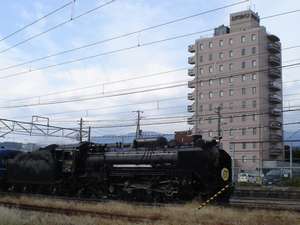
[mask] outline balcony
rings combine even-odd
[[[273,66],[280,66],[281,65],[281,61],[279,56],[277,55],[270,55],[269,58],[269,64]]]
[[[281,70],[278,68],[273,68],[269,69],[269,76],[273,78],[280,78],[281,76]]]
[[[275,42],[279,42],[280,40],[277,36],[272,34],[268,34],[267,36],[270,41]]]
[[[195,121],[193,117],[189,117],[187,120],[187,123],[190,125],[194,125],[195,123]]]
[[[188,46],[188,50],[190,53],[194,53],[195,51],[195,45],[193,44]]]
[[[195,100],[194,94],[192,93],[188,93],[188,100]]]
[[[281,51],[281,47],[279,43],[277,42],[272,42],[274,43],[270,43],[269,42],[268,47],[269,52],[274,53],[280,53]]]
[[[269,96],[269,101],[274,104],[278,104],[282,102],[282,101],[281,97],[277,95],[272,94],[270,95]]]
[[[194,112],[195,111],[194,106],[194,104],[190,105],[187,106],[187,111],[190,112]]]
[[[277,142],[281,142],[283,140],[282,137],[283,139],[282,135],[278,134],[272,134],[271,132],[270,137],[270,141],[274,143],[275,142],[276,143]]]
[[[272,81],[270,82],[269,83],[269,88],[274,91],[278,91],[281,90],[281,85],[277,82]]]
[[[188,69],[188,75],[191,76],[195,76],[195,69],[193,67],[192,69]]]
[[[195,56],[190,56],[192,57],[188,57],[188,63],[191,64],[195,64]]]
[[[281,112],[283,112],[278,108],[271,108],[270,111],[270,115],[273,116],[281,116]]]
[[[275,129],[278,130],[276,129],[281,129],[282,125],[281,122],[277,121],[271,121],[270,123],[270,127],[271,129]]]
[[[195,88],[195,81],[193,80],[189,81],[188,82],[188,87],[191,88]]]

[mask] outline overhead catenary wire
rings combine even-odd
[[[12,32],[8,34],[1,38],[0,37],[0,42],[1,42],[23,31],[31,26],[32,26],[41,21],[47,18],[48,17],[53,15],[65,8],[73,4],[74,4],[75,0],[71,0],[66,3],[42,16],[31,22]]]
[[[159,27],[164,26],[181,21],[188,19],[208,13],[214,11],[234,6],[235,5],[243,3],[248,1],[242,1],[232,4],[228,5],[218,8],[202,12],[185,17],[179,18],[171,21],[156,25],[148,27],[135,31],[127,33],[121,35],[106,39],[87,44],[74,48],[62,51],[52,54],[44,56],[30,60],[20,63],[1,68],[0,67],[0,71],[2,71],[10,69],[24,65],[29,64],[43,60],[53,57],[61,55],[75,51],[90,47],[108,42],[118,39],[123,38],[149,30],[155,29]],[[275,14],[268,16],[262,17],[261,20],[266,19],[272,18],[298,12],[299,10],[292,10],[294,11],[289,11],[277,14]],[[198,33],[204,33],[212,31],[214,31],[214,28],[209,28],[211,29],[206,29]],[[136,45],[140,47],[140,44]]]
[[[39,33],[33,35],[9,47],[2,50],[0,50],[0,54],[4,53],[21,45],[30,41],[47,33],[65,25],[91,13],[104,7],[112,3],[117,0],[110,0],[89,10],[86,11],[81,14],[74,16],[69,19],[62,22],[43,31]]]
[[[0,109],[18,108],[27,107],[38,106],[49,105],[66,103],[73,102],[78,102],[92,100],[104,98],[113,97],[124,96],[133,94],[144,93],[161,90],[166,89],[181,87],[187,86],[186,82],[182,83],[170,85],[169,85],[162,87],[157,87],[141,90],[124,92],[122,93],[116,93],[105,95],[98,95],[85,97],[83,98],[73,97],[73,99],[63,99],[65,100],[43,102],[26,104],[13,105],[5,106],[1,106]],[[201,80],[204,81],[208,81],[214,79],[218,79],[222,77],[232,77],[239,76],[244,73],[238,72],[240,73],[233,74],[235,73],[226,76],[222,76],[217,78],[210,78],[206,80]],[[286,68],[291,67],[300,66],[300,61],[299,63],[295,63],[281,66],[276,66],[273,68]],[[247,73],[266,72],[269,70],[269,67],[262,69],[255,69],[252,71],[247,71]]]

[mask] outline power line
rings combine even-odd
[[[46,18],[50,16],[55,14],[56,13],[69,6],[72,4],[74,4],[75,0],[72,0],[57,8],[42,16],[26,25],[22,27],[7,35],[0,39],[0,43],[1,42],[13,36],[22,31]]]
[[[54,100],[53,101],[27,104],[21,104],[17,105],[5,106],[0,107],[0,109],[17,108],[36,106],[48,105],[65,103],[74,102],[78,102],[91,100],[104,98],[111,97],[124,96],[134,94],[143,93],[161,90],[166,89],[181,87],[188,85],[185,81],[184,83],[175,84],[162,87],[157,87],[141,90],[124,92],[122,93],[116,93],[105,95],[87,96],[89,97],[80,98],[76,97],[76,99],[72,99]],[[280,66],[276,66],[273,68],[285,68],[297,66],[300,66],[300,63],[293,63],[295,64],[291,64]],[[251,71],[247,71],[247,73],[261,72],[265,72],[269,70],[269,66],[265,69],[259,69]],[[235,74],[234,73],[229,76],[227,74],[227,77],[231,77],[240,76],[241,74],[240,72]],[[221,77],[208,79],[207,81],[214,79],[224,78],[225,76]],[[194,81],[194,83],[199,82],[201,82],[199,81]],[[205,81],[206,80],[201,80],[201,81]]]
[[[168,25],[195,17],[208,13],[222,9],[231,7],[235,5],[241,4],[248,1],[248,0],[244,1],[243,1],[228,5],[218,8],[206,11],[191,15],[191,16],[184,17],[173,20],[160,24],[148,27],[135,31],[127,33],[110,38],[98,41],[84,45],[74,48],[62,51],[52,54],[41,57],[27,61],[2,68],[0,68],[0,71],[2,71],[17,67],[31,63],[40,61],[53,57],[68,53],[86,48],[101,44],[112,41],[118,39],[123,38],[149,30],[155,29],[159,27]],[[261,20],[289,14],[294,13],[300,11],[298,10],[292,10],[294,11],[283,12],[285,13],[276,14],[268,16],[261,18]],[[214,30],[214,28],[210,28],[210,29],[203,30],[201,33],[209,32]]]
[[[37,34],[33,35],[28,38],[21,41],[5,49],[1,50],[0,49],[0,54],[4,53],[8,51],[32,40],[47,33],[65,25],[73,21],[91,13],[108,5],[112,3],[117,0],[111,0],[107,2],[100,5],[85,12],[81,14],[64,21],[48,29]]]

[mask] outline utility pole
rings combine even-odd
[[[137,121],[136,134],[136,138],[135,136],[136,139],[140,138],[141,134],[140,126],[141,114],[142,113],[144,112],[140,110],[136,110],[138,111],[132,111],[137,113]]]
[[[291,142],[290,147],[290,152],[289,150],[290,154],[289,152],[290,156],[290,179],[294,178],[293,177],[293,164],[292,166],[293,162],[293,145]]]
[[[83,120],[81,117],[80,122],[80,126],[79,135],[80,143],[82,143],[83,138],[82,134],[83,126]]]
[[[89,125],[88,130],[88,142],[92,141],[91,140],[91,127]]]

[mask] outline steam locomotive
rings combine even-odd
[[[161,138],[153,140],[145,139],[137,139],[131,146],[127,147],[118,142],[115,146],[104,145],[85,142],[75,145],[51,145],[29,153],[17,153],[9,155],[0,153],[1,168],[0,189],[8,191],[38,193],[72,196],[101,198],[135,200],[165,202],[198,198],[207,199],[219,191],[231,182],[231,158],[225,151],[221,149],[216,141],[204,141],[201,136],[194,136],[192,146],[180,146],[172,144]],[[217,197],[219,201],[227,201],[231,193],[230,188]]]

